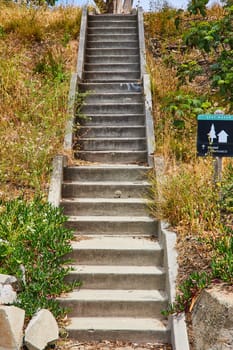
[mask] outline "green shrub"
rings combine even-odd
[[[38,197],[29,203],[20,197],[14,200],[6,202],[0,202],[1,215],[0,218],[0,272],[16,275],[21,281],[21,291],[18,296],[17,305],[25,309],[27,316],[32,316],[38,308],[47,308],[51,310],[56,317],[62,314],[62,310],[54,299],[63,292],[70,290],[72,286],[65,283],[64,278],[70,269],[67,265],[68,261],[66,255],[72,250],[70,242],[73,236],[72,232],[63,226],[67,219],[62,213],[60,209],[53,207]]]

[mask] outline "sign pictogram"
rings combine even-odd
[[[218,157],[233,157],[233,115],[215,114],[210,114],[208,115],[199,115],[197,119],[198,120],[197,143],[197,151],[199,156],[204,156],[209,154]]]

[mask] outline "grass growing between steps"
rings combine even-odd
[[[151,79],[157,155],[164,158],[164,173],[157,181],[152,177],[154,189],[154,204],[151,209],[153,215],[169,222],[178,235],[179,269],[178,283],[180,286],[176,303],[170,308],[169,312],[188,311],[197,294],[212,281],[223,281],[229,284],[233,284],[233,257],[232,253],[233,235],[233,201],[233,162],[231,158],[224,159],[222,179],[213,183],[213,161],[211,157],[197,158],[196,153],[196,141],[197,123],[196,118],[198,114],[213,113],[219,108],[227,114],[233,114],[232,95],[229,88],[231,81],[231,72],[226,62],[232,53],[232,43],[228,42],[232,28],[232,9],[215,5],[201,15],[200,8],[195,15],[194,6],[188,11],[177,11],[173,9],[165,8],[158,13],[145,14],[145,28],[147,43],[147,64]],[[228,74],[228,80],[224,74]]]
[[[62,147],[67,117],[67,108],[70,71],[74,69],[77,52],[77,40],[80,28],[81,14],[81,9],[76,7],[59,7],[55,8],[41,7],[33,7],[21,5],[10,2],[0,1],[0,119],[0,136],[1,140],[0,157],[0,193],[2,198],[9,198],[23,193],[30,197],[37,193],[46,193],[47,189],[53,156],[62,151]]]

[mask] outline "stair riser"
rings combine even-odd
[[[103,58],[114,55],[139,55],[139,50],[137,47],[133,48],[130,48],[126,47],[124,48],[87,48],[86,51],[86,55],[91,56],[99,56]]]
[[[84,185],[67,184],[63,184],[62,194],[63,198],[73,197],[83,198],[87,197],[96,198],[118,198],[116,197],[124,198],[128,198],[132,197],[137,198],[146,197],[149,190],[149,186],[143,186],[138,185],[136,186],[130,185],[132,186],[126,185],[113,185],[109,186],[101,185],[88,185],[88,183]]]
[[[119,330],[92,330],[68,329],[69,336],[80,341],[102,341],[103,339],[107,339],[110,341],[121,341],[137,343],[169,343],[170,341],[169,335],[169,331],[159,331],[153,330],[155,331],[125,330],[127,331],[122,330],[118,331]]]
[[[139,58],[137,55],[127,56],[120,55],[116,56],[105,56],[107,57],[99,56],[87,56],[85,62],[89,64],[93,63],[96,64],[119,64],[121,63],[126,64],[124,63],[132,64],[132,63],[136,64],[139,62]]]
[[[115,42],[134,41],[138,40],[138,37],[137,33],[130,34],[124,33],[120,33],[110,34],[107,32],[104,33],[106,34],[89,34],[87,37],[88,42],[98,42],[96,41],[105,42]]]
[[[117,222],[109,220],[110,221],[78,221],[80,222],[70,220],[66,223],[66,227],[73,228],[71,229],[77,230],[77,235],[83,235],[87,234],[98,235],[104,234],[109,235],[123,235],[127,234],[137,236],[146,235],[150,236],[151,235],[158,236],[159,228],[158,222],[128,222]]]
[[[91,80],[94,82],[100,82],[105,81],[103,82],[110,81],[123,81],[123,82],[131,80],[136,80],[140,79],[140,75],[139,71],[135,72],[84,72],[84,79],[87,80]]]
[[[165,309],[168,303],[161,301],[99,301],[101,300],[93,301],[79,301],[75,300],[71,301],[67,300],[65,302],[61,302],[61,305],[70,309],[72,311],[67,315],[70,317],[132,317],[136,317],[145,318],[149,317],[162,319],[161,310]]]
[[[140,65],[137,63],[118,64],[118,62],[114,63],[106,64],[103,62],[100,64],[85,64],[84,69],[87,72],[108,72],[113,73],[118,72],[122,73],[123,72],[132,72],[139,71],[140,69]]]
[[[130,215],[139,216],[147,215],[149,211],[145,204],[133,203],[82,203],[64,202],[60,204],[64,209],[64,214],[69,215],[76,216],[74,215],[83,216],[89,215],[94,216],[101,216],[105,215],[118,216],[118,215],[122,216],[126,216]]]
[[[165,288],[165,275],[159,275],[156,276],[152,275],[122,275],[116,274],[118,275],[102,274],[78,274],[72,273],[66,277],[66,282],[82,281],[82,288],[89,289],[99,289],[132,290],[130,289],[139,290],[148,290],[161,289],[161,290]]]
[[[68,255],[71,259],[78,260],[80,265],[111,265],[118,266],[116,265],[133,266],[162,266],[163,260],[163,250],[151,251],[142,250],[138,251],[132,250],[108,250],[104,249],[102,250],[98,249],[98,250],[93,249],[83,250],[84,249],[78,250],[74,250]]]
[[[131,152],[130,151],[126,153],[124,152],[117,151],[111,152],[101,152],[95,151],[97,152],[87,151],[76,151],[75,153],[75,157],[76,157],[83,160],[91,162],[105,163],[114,164],[129,164],[142,163],[146,163],[147,161],[147,152],[142,151],[140,152],[135,151]]]
[[[128,93],[130,94],[133,92],[137,91],[141,92],[143,87],[139,84],[121,83],[116,83],[118,82],[114,83],[96,83],[98,84],[90,83],[85,83],[79,84],[79,86],[78,90],[82,92],[110,93],[111,92],[115,93],[124,94],[124,95]]]
[[[102,138],[107,137],[118,138],[116,137],[123,138],[121,137],[126,138],[126,137],[133,138],[141,138],[145,137],[145,129],[144,127],[130,128],[122,128],[118,127],[112,128],[107,128],[106,125],[103,129],[103,127],[99,128],[83,127],[79,129],[78,134],[80,137],[89,138],[96,138],[100,137]]]
[[[94,20],[96,21],[88,21],[88,27],[90,28],[94,27],[95,28],[132,28],[134,28],[136,31],[137,25],[135,21],[110,21],[98,21]]]
[[[131,181],[146,180],[148,171],[147,169],[138,167],[128,168],[115,167],[111,168],[105,167],[107,168],[99,168],[91,167],[87,168],[77,167],[78,168],[72,167],[74,168],[64,168],[64,180],[67,181],[125,181]]]
[[[145,119],[144,115],[105,115],[107,116],[101,115],[103,116],[99,115],[97,116],[93,115],[84,119],[82,118],[77,118],[77,120],[81,125],[90,126],[98,126],[102,124],[104,126],[102,127],[109,126],[132,126],[130,125],[139,126],[144,126],[145,124]]]
[[[110,102],[106,104],[88,104],[83,106],[81,110],[81,113],[85,115],[90,116],[94,113],[99,114],[118,114],[122,113],[127,114],[143,114],[144,110],[144,105],[141,103],[124,103],[120,104],[116,103],[110,103]]]
[[[131,41],[120,41],[122,42],[116,41],[108,41],[88,41],[87,44],[87,48],[100,48],[104,49],[125,48],[137,48],[138,46],[138,42],[137,40],[133,40]]]
[[[99,139],[92,140],[94,139],[86,139],[84,140],[80,139],[77,146],[78,149],[86,151],[120,151],[124,150],[141,151],[146,150],[146,143],[145,139],[137,139],[133,140],[129,139],[119,139],[121,138],[113,140],[104,139],[98,140]]]
[[[111,35],[120,34],[138,34],[138,30],[136,26],[134,27],[116,27],[112,26],[114,27],[109,27],[107,31],[107,34],[113,34]],[[87,34],[92,34],[96,35],[98,34],[103,35],[101,34],[106,34],[106,29],[102,27],[89,27],[87,30]]]
[[[103,94],[105,93],[99,94],[92,94],[88,95],[85,99],[85,103],[92,103],[90,104],[97,103],[141,103],[143,102],[143,98],[141,93],[130,93],[126,92],[124,93],[113,93]]]

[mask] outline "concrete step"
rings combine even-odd
[[[77,145],[79,150],[90,151],[120,151],[125,150],[138,151],[142,151],[146,150],[146,138],[121,138],[117,137],[119,138],[80,138]]]
[[[95,56],[91,55],[93,56],[86,56],[85,58],[85,62],[90,64],[91,63],[96,63],[94,64],[101,63],[106,64],[113,63],[117,64],[123,63],[127,64],[138,63],[139,61],[139,55],[120,55],[102,56]]]
[[[157,238],[159,230],[160,229],[158,221],[147,216],[128,216],[70,216],[67,221],[66,226],[75,230],[78,235],[98,235],[103,234],[110,235],[118,235],[149,236],[153,235]]]
[[[95,126],[89,127],[91,126],[87,127],[79,127],[78,132],[77,134],[81,137],[90,138],[99,138],[97,137],[104,138],[102,137],[108,138],[106,137],[115,138],[117,137],[122,138],[127,138],[125,137],[132,138],[141,138],[145,137],[145,132],[146,134],[145,127],[143,126],[121,126],[117,127],[113,126]]]
[[[117,236],[97,236],[84,236],[82,240],[81,236],[78,241],[73,241],[72,244],[73,251],[68,256],[75,261],[78,261],[80,265],[99,265],[132,266],[163,266],[163,250],[160,244],[151,235],[151,237]]]
[[[113,34],[111,35],[118,34],[138,34],[138,30],[136,26],[134,27],[118,27],[114,26],[112,27],[108,27],[107,34]],[[87,34],[106,34],[106,29],[103,27],[88,27],[87,30]]]
[[[94,182],[77,182],[63,183],[62,188],[62,194],[63,198],[75,197],[82,198],[88,197],[108,198],[134,198],[138,197],[139,198],[147,195],[149,191],[150,185],[148,182],[142,182],[138,183],[134,182],[108,182],[104,181],[102,182],[98,181]]]
[[[87,44],[87,48],[95,48],[108,49],[112,49],[116,48],[120,49],[129,48],[138,48],[138,40],[130,40],[128,41],[87,41],[86,46]]]
[[[134,102],[116,103],[110,102],[100,103],[102,102],[98,103],[93,102],[93,103],[88,102],[86,105],[84,104],[81,109],[81,113],[82,113],[87,116],[91,116],[93,113],[98,114],[115,114],[113,113],[120,114],[120,113],[127,114],[143,114],[144,112],[144,104],[140,102]]]
[[[160,267],[150,266],[111,266],[89,265],[82,265],[72,265],[72,270],[66,278],[67,282],[82,281],[82,289],[87,289],[130,290],[153,290],[158,289],[163,290],[165,287],[165,276],[164,269]]]
[[[102,165],[100,166],[95,165],[91,166],[70,166],[64,168],[64,181],[98,181],[102,182],[103,181],[127,181],[125,182],[134,181],[139,181],[143,180],[143,181],[147,180],[147,176],[148,172],[152,171],[152,168],[145,166],[130,165],[122,166],[116,166]]]
[[[132,21],[137,22],[137,16],[135,15],[127,14],[129,15],[115,14],[99,14],[97,15],[89,15],[88,18],[88,23],[94,21],[100,21],[100,22],[104,21],[105,23],[109,21],[119,22],[124,21]]]
[[[99,56],[103,58],[104,59],[108,56],[110,56],[115,55],[113,56],[120,55],[139,55],[139,50],[138,46],[134,47],[126,47],[108,48],[86,48],[86,56]]]
[[[147,162],[147,151],[123,151],[125,150],[117,151],[80,151],[76,150],[78,151],[74,151],[75,157],[79,159],[91,162],[115,164],[141,164],[139,163],[146,164]]]
[[[138,34],[136,33],[121,33],[117,32],[114,34],[108,33],[108,31],[103,34],[98,34],[96,33],[87,35],[87,39],[90,43],[91,41],[112,42],[116,42],[133,41],[137,41],[138,39]]]
[[[78,339],[80,341],[100,341],[104,339],[107,339],[111,341],[124,341],[136,343],[166,343],[170,342],[170,334],[169,330],[164,322],[155,318],[132,318],[128,317],[120,318],[94,317],[90,318],[82,317],[71,318],[69,323],[66,327],[70,337]]]
[[[64,214],[67,215],[73,216],[77,215],[82,216],[100,216],[104,215],[117,216],[126,216],[130,215],[139,216],[148,215],[149,211],[146,204],[147,202],[145,199],[135,198],[80,198],[67,199],[63,198],[60,203],[60,205],[63,209]]]
[[[68,293],[63,297],[58,298],[61,305],[70,309],[71,310],[68,316],[73,317],[141,317],[145,318],[150,317],[163,319],[161,312],[167,305],[167,297],[164,292],[156,290],[112,290],[90,289],[81,289]]]
[[[120,72],[132,72],[139,71],[140,69],[140,64],[138,63],[128,63],[130,62],[122,63],[105,63],[101,62],[103,63],[85,63],[84,68],[85,72],[113,72],[111,73]]]
[[[119,81],[124,82],[128,82],[129,80],[133,80],[138,81],[136,80],[140,79],[140,73],[139,71],[125,72],[120,72],[96,71],[90,72],[84,71],[83,77],[84,75],[84,80],[90,80],[93,82],[104,82],[108,81],[119,82]]]
[[[98,83],[87,82],[85,83],[79,83],[78,90],[78,91],[92,93],[100,94],[101,93],[112,93],[114,94],[119,93],[123,93],[125,96],[128,92],[130,94],[135,92],[137,93],[141,93],[143,92],[142,85],[139,83],[132,82],[122,83],[117,82],[113,83],[112,82]]]
[[[137,23],[133,20],[129,21],[125,20],[117,21],[115,19],[113,20],[106,21],[96,20],[88,21],[88,27],[91,28],[93,27],[98,28],[106,28],[104,29],[111,28],[132,28],[137,28]]]
[[[130,125],[139,126],[145,126],[145,118],[144,114],[130,114],[126,113],[116,114],[107,114],[95,113],[91,113],[88,117],[82,118],[78,118],[77,116],[77,121],[80,125],[91,126],[97,126],[102,125],[102,127],[113,126],[111,127],[118,126],[132,126]]]
[[[123,91],[121,92],[105,92],[99,93],[89,92],[87,96],[84,100],[85,104],[101,104],[110,103],[114,104],[119,103],[125,104],[126,103],[143,103],[143,97],[142,92],[133,92]]]

